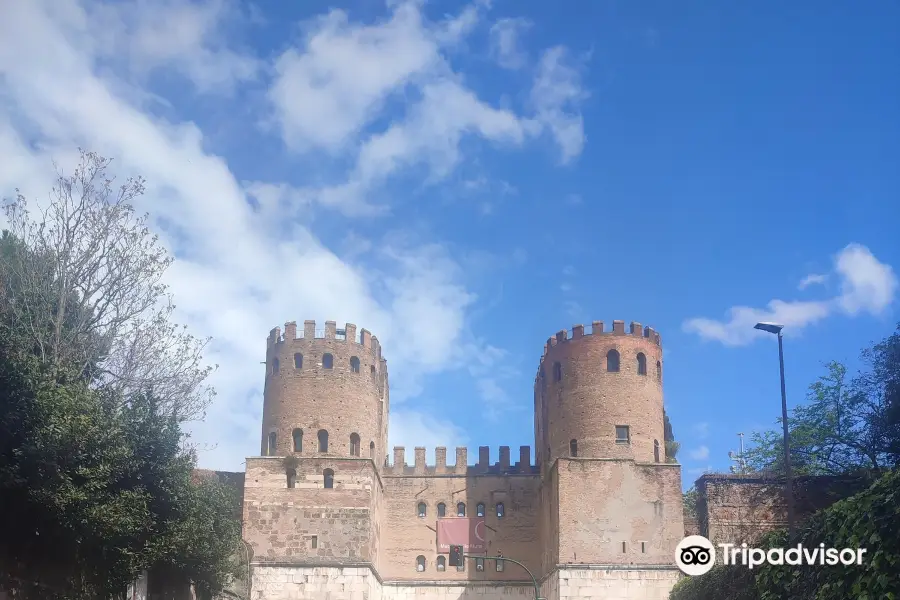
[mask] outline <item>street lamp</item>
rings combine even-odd
[[[786,484],[785,489],[787,514],[789,537],[793,540],[794,528],[794,515],[792,481],[788,419],[785,384],[783,350],[783,325],[767,322],[760,322],[755,325],[756,329],[777,335],[778,341],[780,373],[782,408],[783,438]]]

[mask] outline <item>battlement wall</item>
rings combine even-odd
[[[548,339],[544,347],[543,356],[547,355],[550,349],[559,344],[589,336],[627,336],[643,338],[652,344],[661,347],[661,335],[651,327],[642,327],[641,323],[632,321],[626,331],[625,321],[615,319],[612,323],[612,329],[607,332],[603,321],[593,321],[590,330],[586,330],[583,324],[574,325],[571,330],[561,330]]]
[[[447,447],[435,447],[435,465],[426,464],[426,447],[418,447],[414,448],[414,461],[412,465],[407,464],[405,447],[395,446],[393,450],[393,463],[384,465],[382,472],[384,476],[421,476],[444,475],[464,475],[468,476],[496,474],[537,474],[539,470],[537,465],[532,463],[530,446],[520,446],[516,462],[511,462],[510,446],[500,446],[498,461],[491,464],[490,447],[480,446],[478,460],[473,466],[468,463],[468,449],[464,447],[456,447],[454,464],[447,464]]]
[[[280,344],[291,344],[299,340],[309,343],[318,340],[329,340],[357,345],[370,350],[373,356],[378,360],[382,360],[382,350],[378,338],[365,328],[357,330],[357,325],[350,323],[346,323],[343,329],[338,328],[335,321],[326,321],[324,329],[318,329],[316,320],[304,320],[303,330],[298,330],[296,321],[286,322],[284,326],[284,334],[281,328],[277,326],[270,330],[267,340],[267,348],[272,348]]]

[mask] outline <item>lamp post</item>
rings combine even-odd
[[[789,434],[785,384],[783,350],[783,325],[767,322],[761,322],[756,324],[754,328],[766,332],[776,334],[778,339],[781,390],[784,456],[786,481],[785,490],[788,526],[789,538],[793,540],[794,530],[794,501],[792,487],[792,477]]]

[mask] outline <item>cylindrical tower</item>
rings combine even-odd
[[[380,468],[386,453],[388,418],[388,389],[386,360],[382,358],[379,341],[363,328],[357,338],[357,326],[347,323],[344,329],[337,329],[335,321],[326,321],[324,331],[317,331],[315,321],[306,320],[302,336],[298,338],[296,322],[286,323],[283,337],[279,326],[272,330],[267,341],[266,368],[261,447],[261,455],[335,456],[369,458]]]
[[[604,332],[602,322],[595,321],[586,335],[584,325],[576,325],[571,332],[561,331],[547,341],[535,382],[535,409],[536,441],[543,463],[550,466],[557,457],[626,458],[645,463],[665,461],[661,342],[659,334],[650,328],[643,329],[639,323],[632,322],[627,333],[624,321],[613,321],[613,332]]]

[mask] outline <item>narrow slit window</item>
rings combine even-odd
[[[318,540],[317,536],[313,535],[312,537],[311,535],[311,548],[313,549],[317,549],[318,545]]]
[[[577,440],[573,439],[571,440],[570,441],[570,456],[575,457],[577,457],[578,453],[577,452]]]
[[[505,508],[503,503],[497,503],[496,508],[496,514],[498,518],[503,518],[505,515]]]
[[[657,380],[661,382],[661,362],[657,361],[656,365],[657,375]]]
[[[375,445],[374,441],[371,441],[370,444],[369,448],[370,452],[370,458],[373,459],[375,458]]]
[[[287,477],[287,488],[291,489],[295,488],[296,484],[296,477],[297,477],[295,469],[288,469],[286,473]]]
[[[302,369],[303,363],[303,355],[300,353],[295,353],[294,356],[294,363],[295,369]]]
[[[446,515],[446,506],[444,503],[440,503],[437,505],[437,509],[438,517],[443,519]]]
[[[641,541],[641,551],[642,553],[646,553],[646,542]]]
[[[319,452],[323,452],[323,453],[328,451],[328,431],[323,429],[318,432],[317,436],[318,440]]]
[[[557,382],[561,381],[562,377],[562,371],[560,362],[555,362],[553,366],[554,377],[554,381]]]
[[[626,542],[623,541],[622,544],[622,551],[623,553],[627,553],[627,549]]]
[[[293,447],[293,451],[297,453],[302,452],[302,443],[303,433],[301,429],[294,429],[292,433]]]
[[[268,436],[267,447],[267,456],[274,456],[276,451],[276,446],[277,436],[276,432],[270,432]]]
[[[274,358],[272,362],[272,374],[274,375],[279,373],[280,367],[280,362],[278,358]]]
[[[361,450],[361,443],[360,436],[356,433],[352,433],[350,437],[350,455],[352,456],[359,457]]]

